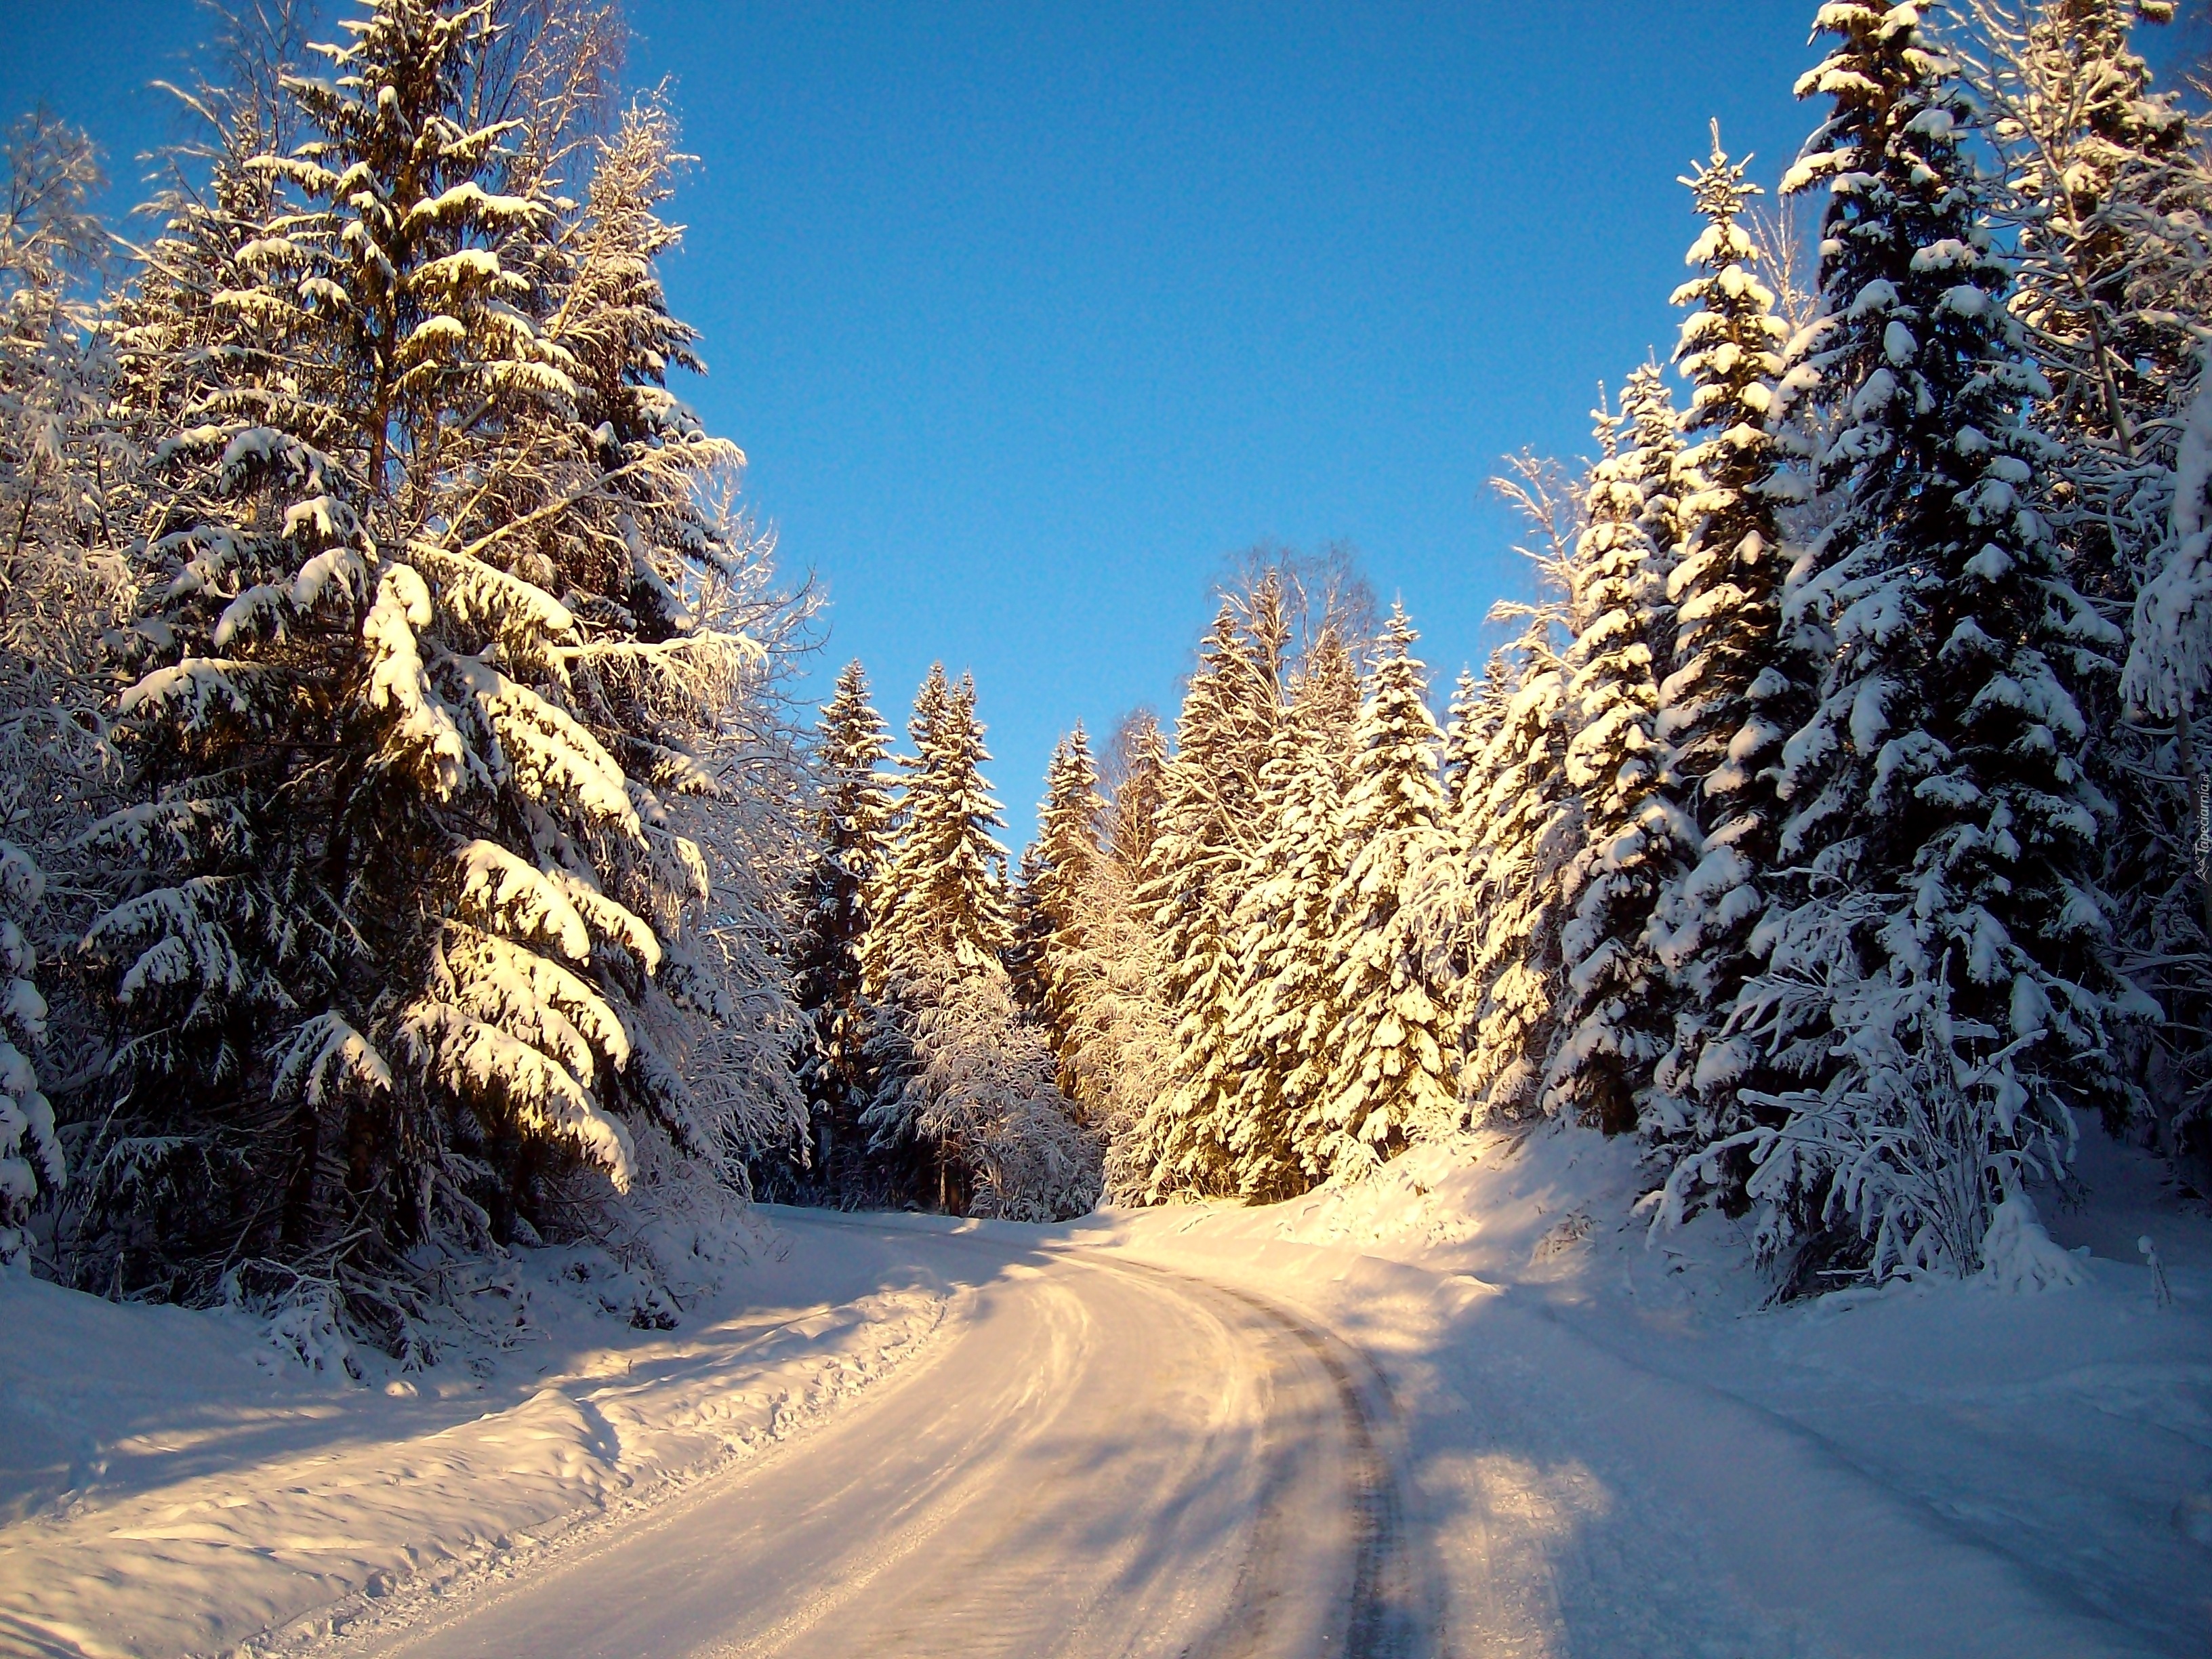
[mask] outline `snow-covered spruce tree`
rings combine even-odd
[[[1565,657],[1570,737],[1565,757],[1565,784],[1580,797],[1582,842],[1565,869],[1562,896],[1573,913],[1561,928],[1562,986],[1557,1042],[1545,1080],[1548,1110],[1569,1110],[1613,1133],[1636,1127],[1655,1066],[1672,1037],[1671,998],[1646,932],[1663,882],[1680,874],[1696,841],[1694,824],[1667,798],[1665,756],[1657,738],[1660,666],[1672,659],[1674,614],[1665,587],[1674,549],[1657,545],[1647,527],[1654,497],[1667,489],[1676,448],[1672,406],[1655,366],[1632,376],[1624,416],[1599,416],[1598,438],[1604,457],[1593,471],[1569,575],[1573,636]]]
[[[2136,21],[2169,21],[2176,8],[2160,0],[2037,0],[2031,5],[1973,0],[1978,49],[1959,61],[1981,105],[1981,122],[2006,163],[1993,189],[1990,210],[2017,236],[2015,313],[2053,391],[2037,410],[2037,423],[2086,437],[2093,453],[2063,458],[2070,483],[2122,516],[2107,532],[2131,542],[2145,525],[2124,503],[2152,478],[2130,466],[2172,445],[2150,428],[2179,412],[2199,355],[2185,319],[2206,307],[2209,247],[2202,219],[2211,188],[2189,116],[2174,94],[2155,91],[2149,67],[2130,42]],[[2102,477],[2071,474],[2100,455],[2110,471]]]
[[[1477,803],[1488,800],[1493,779],[1486,769],[1501,759],[1494,743],[1504,724],[1517,683],[1521,658],[1513,642],[1493,650],[1480,675],[1462,672],[1441,749],[1440,784],[1446,802],[1442,820],[1449,849],[1445,856],[1428,860],[1401,897],[1412,927],[1429,940],[1443,964],[1449,986],[1445,1025],[1463,1100],[1474,1030],[1486,988],[1473,977],[1487,911],[1483,892],[1484,856],[1480,841],[1487,819]]]
[[[1152,711],[1140,708],[1126,718],[1116,734],[1112,755],[1117,769],[1110,792],[1110,805],[1105,837],[1107,852],[1135,879],[1147,872],[1159,823],[1162,780],[1170,752],[1167,738]]]
[[[622,763],[646,839],[647,859],[623,890],[660,940],[660,969],[636,988],[623,1090],[650,1126],[731,1174],[746,1150],[800,1133],[806,1112],[793,1067],[803,1033],[786,952],[803,829],[797,817],[802,766],[787,690],[805,645],[811,602],[791,599],[775,582],[774,545],[735,505],[743,454],[710,434],[665,386],[671,368],[703,372],[694,330],[669,314],[656,264],[681,238],[659,216],[681,158],[669,112],[650,99],[625,111],[611,137],[597,144],[583,210],[547,267],[559,303],[543,331],[552,349],[567,353],[579,394],[576,416],[543,408],[510,449],[513,478],[526,479],[541,455],[544,477],[509,502],[518,523],[554,514],[565,529],[538,549],[587,637],[566,659],[568,692],[579,717]],[[546,165],[535,153],[569,120],[558,68],[530,69],[548,51],[587,50],[605,15],[586,5],[575,14],[585,36],[540,14],[517,72],[550,100],[528,124],[520,167],[531,177]],[[588,57],[569,73],[598,76]]]
[[[66,1174],[61,1144],[33,1054],[42,1050],[64,1075],[95,1068],[102,1032],[77,983],[52,977],[100,885],[75,843],[100,810],[110,782],[102,707],[110,691],[101,637],[129,605],[129,573],[114,532],[110,486],[128,458],[106,418],[108,359],[88,289],[100,276],[107,236],[87,204],[104,183],[89,140],[43,112],[20,119],[7,134],[0,198],[0,1262],[24,1257],[28,1208],[59,1190]]]
[[[818,1180],[836,1185],[840,1168],[862,1151],[859,1119],[872,1093],[863,1053],[868,1032],[862,966],[870,921],[866,896],[889,854],[895,804],[884,769],[890,755],[889,731],[871,702],[865,672],[857,659],[842,671],[820,719],[811,757],[816,794],[813,858],[800,889],[801,924],[790,945],[798,1000],[808,1019],[813,1043],[804,1071],[813,1115],[815,1172]]]
[[[1252,878],[1232,912],[1236,984],[1226,1036],[1237,1081],[1227,1137],[1239,1194],[1252,1202],[1289,1197],[1310,1187],[1315,1173],[1299,1156],[1297,1125],[1309,1116],[1321,1121],[1334,1066],[1328,1040],[1336,1022],[1336,944],[1333,906],[1345,859],[1337,810],[1343,793],[1340,771],[1314,699],[1295,695],[1279,729],[1261,787],[1267,831],[1252,862]]]
[[[1417,1134],[1455,1128],[1459,1117],[1440,956],[1412,922],[1403,896],[1425,864],[1449,856],[1437,767],[1441,735],[1427,706],[1424,665],[1411,654],[1416,635],[1401,607],[1393,607],[1354,731],[1352,777],[1337,823],[1348,860],[1331,899],[1336,1020],[1328,1039],[1331,1079],[1320,1099],[1308,1103],[1293,1128],[1301,1158],[1315,1177],[1368,1167],[1397,1154]]]
[[[1227,1038],[1237,991],[1231,917],[1248,872],[1259,823],[1259,778],[1281,708],[1280,614],[1255,605],[1247,629],[1234,602],[1225,599],[1205,641],[1178,717],[1176,750],[1162,772],[1158,827],[1139,901],[1147,907],[1162,956],[1161,994],[1176,1017],[1174,1084],[1157,1098],[1137,1133],[1152,1170],[1144,1196],[1154,1201],[1178,1192],[1218,1195],[1235,1191],[1234,1160],[1226,1145],[1237,1085]]]
[[[1443,791],[1447,812],[1455,815],[1462,802],[1466,787],[1477,757],[1492,734],[1480,724],[1481,716],[1492,706],[1484,695],[1484,684],[1470,667],[1462,667],[1448,708],[1440,758],[1440,784]]]
[[[956,687],[936,663],[919,690],[908,730],[915,751],[897,760],[907,776],[892,851],[880,866],[869,902],[871,921],[864,957],[871,984],[878,987],[927,960],[942,957],[967,973],[998,967],[1011,941],[1012,920],[1003,878],[1007,850],[991,834],[1005,823],[980,769],[989,759],[975,712],[975,687],[965,675]]]
[[[1235,978],[1227,1033],[1235,1094],[1227,1103],[1227,1139],[1235,1161],[1239,1194],[1250,1200],[1286,1196],[1310,1187],[1315,1175],[1298,1152],[1297,1125],[1319,1109],[1334,1066],[1327,1042],[1336,1019],[1337,943],[1332,904],[1346,856],[1338,813],[1353,771],[1354,735],[1361,703],[1359,672],[1336,623],[1325,619],[1295,666],[1258,791],[1259,837],[1250,854],[1233,912]]]
[[[1105,846],[1078,899],[1079,946],[1061,957],[1060,969],[1068,996],[1066,1023],[1060,1052],[1063,1078],[1085,1120],[1106,1138],[1106,1188],[1118,1201],[1139,1201],[1150,1181],[1153,1162],[1139,1133],[1146,1115],[1170,1080],[1175,1021],[1162,993],[1163,962],[1149,908],[1139,900],[1156,831],[1160,778],[1168,757],[1165,739],[1150,711],[1138,710],[1121,722],[1108,753],[1110,787]]]
[[[283,81],[300,142],[236,163],[218,210],[179,224],[131,319],[127,413],[154,437],[147,514],[146,670],[120,703],[144,799],[102,827],[102,843],[143,860],[143,886],[91,929],[124,1036],[88,1262],[103,1283],[206,1295],[219,1268],[272,1258],[344,1286],[357,1320],[404,1342],[410,1296],[398,1253],[420,1241],[526,1237],[549,1181],[582,1165],[626,1188],[638,1170],[632,1127],[646,1123],[725,1167],[736,1121],[699,1109],[655,1039],[679,1018],[670,995],[714,1001],[682,935],[714,885],[699,842],[677,828],[682,793],[713,786],[686,738],[758,669],[760,646],[708,622],[744,558],[699,485],[742,459],[665,392],[667,370],[690,363],[690,331],[666,316],[651,266],[675,234],[654,217],[668,167],[665,125],[645,112],[601,150],[588,198],[574,209],[545,186],[502,190],[520,125],[468,118],[499,33],[491,6],[378,0],[329,48],[331,76]]]
[[[1802,1088],[1745,1095],[1762,1119],[1676,1167],[1662,1214],[1743,1156],[1765,1252],[1776,1253],[1808,1229],[1877,1235],[1871,1269],[1975,1269],[1960,1241],[1979,1237],[1971,1220],[1944,1224],[1913,1194],[1912,1169],[1932,1159],[1967,1164],[1980,1218],[2022,1168],[2063,1161],[2072,1142],[2072,1106],[2112,1097],[2106,920],[2092,878],[2100,805],[2078,762],[2084,726],[2068,680],[2103,671],[2113,639],[2073,590],[2032,500],[2040,447],[2023,426],[2023,404],[2047,389],[2021,352],[2006,265],[1978,216],[1983,191],[1962,144],[1968,101],[1920,8],[1836,3],[1820,13],[1833,50],[1799,85],[1834,102],[1786,183],[1793,189],[1829,179],[1820,269],[1827,322],[1794,346],[1788,384],[1847,412],[1816,463],[1819,487],[1842,497],[1841,511],[1792,570],[1784,610],[1826,621],[1835,653],[1817,710],[1784,746],[1782,860],[1803,866],[1801,887],[1759,924],[1768,966],[1745,990],[1736,1030],[1765,1041],[1766,1062],[1802,1075]],[[1911,1096],[1889,1073],[1948,1077],[1977,1109],[1946,1116],[1970,1143],[1935,1148],[1901,1112]]]
[[[30,1207],[43,1194],[51,1196],[66,1183],[66,1166],[51,1104],[43,1093],[31,1055],[44,1040],[47,1009],[34,979],[37,955],[26,928],[44,896],[45,874],[16,844],[0,838],[0,1269],[14,1266],[27,1253],[25,1227]]]
[[[1471,933],[1460,951],[1466,967],[1457,998],[1464,1055],[1460,1091],[1473,1118],[1526,1119],[1540,1111],[1544,1074],[1556,1027],[1562,973],[1557,949],[1566,915],[1562,878],[1578,834],[1564,775],[1570,726],[1566,670],[1559,657],[1554,620],[1539,615],[1491,664],[1502,694],[1497,730],[1470,776],[1466,802],[1455,829],[1472,890],[1459,902]]]
[[[1040,806],[1037,838],[1025,852],[1021,892],[1024,956],[1036,985],[1036,1005],[1048,1040],[1057,1054],[1065,1045],[1074,990],[1066,968],[1084,947],[1084,896],[1092,885],[1101,852],[1099,836],[1108,807],[1098,790],[1099,774],[1081,723],[1055,746],[1048,767],[1046,794]],[[1063,1068],[1062,1087],[1070,1088],[1073,1077]]]
[[[1657,1067],[1648,1114],[1654,1133],[1704,1145],[1739,1127],[1736,1091],[1752,1079],[1756,1045],[1725,1029],[1740,988],[1756,964],[1749,938],[1765,904],[1784,812],[1774,792],[1782,742],[1809,714],[1819,665],[1782,624],[1783,539],[1772,490],[1782,458],[1769,428],[1787,331],[1756,270],[1759,256],[1740,217],[1753,187],[1720,148],[1717,124],[1711,159],[1687,181],[1706,226],[1688,255],[1701,274],[1675,291],[1674,302],[1698,307],[1685,322],[1675,357],[1692,390],[1682,430],[1695,441],[1676,459],[1674,483],[1684,542],[1667,587],[1677,622],[1675,647],[1662,685],[1657,732],[1667,750],[1665,797],[1683,831],[1652,914],[1650,946],[1676,988],[1674,1043]]]
[[[1966,65],[2003,162],[1995,211],[2016,245],[2019,289],[2013,307],[2053,392],[2032,417],[2055,445],[2037,502],[2065,550],[2075,582],[2102,614],[2130,629],[2129,668],[2117,695],[2108,684],[2078,690],[2094,736],[2087,752],[2093,775],[2119,811],[2112,833],[2103,837],[2102,888],[2113,900],[2120,967],[2160,1008],[2130,1031],[2130,1068],[2147,1095],[2161,1148],[2212,1167],[2212,1119],[2202,1110],[2212,1058],[2205,1036],[2212,1000],[2212,892],[2194,858],[2198,796],[2206,777],[2201,734],[2212,574],[2174,526],[2197,510],[2176,496],[2191,402],[2202,399],[2201,322],[2212,310],[2212,174],[2203,163],[2202,135],[2172,94],[2159,93],[2130,35],[2136,20],[2166,21],[2173,8],[2122,0],[2049,0],[2028,9],[1986,0],[1974,7],[1981,50]]]
[[[1523,457],[1498,488],[1528,518],[1538,544],[1528,550],[1548,598],[1538,605],[1508,604],[1492,608],[1492,620],[1522,622],[1522,635],[1493,655],[1486,672],[1497,711],[1482,718],[1494,733],[1468,775],[1455,831],[1462,855],[1440,867],[1448,873],[1457,865],[1470,891],[1431,878],[1420,883],[1419,908],[1426,917],[1462,917],[1462,939],[1453,947],[1462,967],[1455,1018],[1463,1035],[1462,1102],[1474,1117],[1526,1118],[1542,1109],[1542,1085],[1554,1038],[1562,981],[1559,939],[1568,913],[1564,887],[1566,868],[1581,842],[1580,804],[1565,782],[1566,749],[1572,732],[1567,667],[1559,653],[1572,550],[1582,530],[1582,493],[1564,484],[1553,466]]]
[[[0,210],[0,538],[4,538],[6,585],[0,592],[0,616],[12,617],[58,587],[67,592],[72,574],[114,544],[106,489],[124,457],[105,420],[106,361],[89,291],[105,267],[108,235],[88,203],[106,185],[94,146],[83,134],[42,112],[18,118],[6,136]]]
[[[1362,678],[1352,639],[1332,623],[1322,627],[1289,675],[1290,700],[1302,711],[1310,738],[1328,759],[1340,784],[1349,781],[1356,753],[1355,730],[1363,700]],[[1362,653],[1373,649],[1374,639],[1356,647]]]
[[[970,679],[950,685],[940,665],[933,665],[919,694],[910,732],[915,742],[895,848],[872,888],[866,981],[875,1009],[866,1055],[877,1091],[863,1118],[874,1153],[888,1163],[907,1162],[891,1178],[926,1183],[941,1209],[970,1213],[1026,1214],[1025,1203],[1066,1214],[1074,1193],[1088,1190],[1079,1210],[1097,1198],[1097,1148],[1075,1129],[1073,1105],[1058,1091],[1051,1052],[1035,1027],[1019,1016],[1005,959],[1012,935],[1003,848],[989,834],[1002,823],[979,768],[988,760]],[[1006,1149],[1035,1141],[1066,1148],[1091,1146],[1087,1162]]]

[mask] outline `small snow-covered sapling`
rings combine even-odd
[[[2138,1238],[2138,1248],[2152,1273],[2154,1302],[2159,1308],[2172,1305],[2173,1297],[2160,1259],[2149,1235],[2142,1235]]]

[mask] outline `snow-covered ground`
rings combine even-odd
[[[932,1343],[954,1291],[924,1265],[902,1266],[870,1249],[793,1251],[790,1238],[759,1224],[744,1229],[669,1331],[633,1326],[636,1286],[617,1262],[596,1249],[524,1252],[507,1295],[519,1338],[410,1376],[356,1349],[357,1382],[337,1362],[320,1373],[281,1354],[248,1316],[119,1305],[10,1275],[0,1283],[0,1654],[103,1656],[228,1652],[269,1632],[283,1646],[392,1597],[434,1597],[518,1572],[581,1530],[611,1527],[710,1474],[801,1431]]]
[[[2033,1655],[2212,1652],[2212,1221],[2171,1193],[2154,1161],[2093,1134],[2083,1144],[2084,1203],[2042,1203],[2050,1233],[2080,1255],[2085,1283],[2030,1294],[1948,1282],[1771,1309],[1733,1224],[1711,1215],[1654,1239],[1630,1211],[1641,1186],[1629,1144],[1549,1129],[1417,1150],[1367,1182],[1269,1208],[1139,1211],[1079,1224],[1075,1235],[1219,1279],[1245,1281],[1304,1307],[1375,1357],[1397,1386],[1416,1480],[1444,1563],[1453,1652],[1528,1655]],[[2174,1298],[2161,1307],[2136,1242],[2153,1236]]]
[[[1418,1150],[1370,1180],[1273,1207],[1108,1212],[1060,1228],[769,1212],[742,1259],[667,1332],[631,1328],[623,1276],[592,1254],[530,1253],[516,1283],[530,1301],[526,1340],[505,1352],[400,1378],[356,1358],[362,1381],[283,1363],[245,1316],[115,1306],[13,1279],[0,1291],[0,1651],[41,1654],[344,1651],[660,1652],[615,1632],[666,1628],[693,1647],[804,1653],[978,1650],[963,1619],[990,1598],[1030,1620],[992,1651],[1122,1652],[1186,1644],[1228,1608],[1307,1600],[1323,1623],[1352,1604],[1323,1583],[1356,1535],[1364,1436],[1397,1462],[1406,1512],[1391,1521],[1442,1613],[1434,1646],[1450,1654],[1706,1656],[2203,1654],[2212,1644],[2212,1223],[2166,1190],[2152,1162],[2098,1139],[2084,1148],[2086,1203],[2043,1207],[2058,1243],[2081,1250],[2081,1284],[2031,1294],[1945,1283],[1770,1310],[1731,1223],[1711,1215],[1647,1244],[1631,1147],[1549,1129]],[[1349,1430],[1331,1402],[1356,1352],[1377,1366],[1395,1401]],[[2173,1293],[2161,1306],[2136,1245],[2154,1236]],[[1297,1651],[1262,1624],[1241,1624],[1243,1650]],[[665,1567],[665,1606],[643,1606],[646,1568]],[[705,1601],[686,1555],[717,1563]]]

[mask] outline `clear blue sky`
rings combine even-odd
[[[1026,835],[1050,744],[1079,716],[1097,732],[1139,702],[1171,713],[1223,556],[1260,541],[1357,544],[1382,597],[1403,596],[1440,684],[1486,648],[1487,606],[1528,586],[1485,481],[1511,449],[1584,454],[1595,388],[1674,340],[1668,299],[1696,228],[1678,177],[1705,149],[1709,116],[1770,185],[1810,125],[1790,87],[1809,61],[1810,0],[1572,0],[1437,6],[714,3],[635,0],[635,80],[672,79],[697,167],[676,206],[690,235],[666,274],[679,312],[703,329],[712,374],[684,392],[750,456],[750,499],[779,531],[786,567],[827,582],[831,626],[815,683],[859,654],[896,725],[931,659],[975,672],[1014,837]],[[168,118],[147,81],[174,73],[202,21],[182,0],[7,1],[0,107],[45,100],[100,137],[125,177]]]

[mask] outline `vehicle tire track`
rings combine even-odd
[[[1321,1365],[1334,1389],[1347,1443],[1352,1529],[1352,1572],[1344,1594],[1345,1659],[1431,1659],[1443,1652],[1440,1607],[1425,1543],[1410,1524],[1398,1415],[1387,1381],[1360,1352],[1265,1297],[1239,1288],[1140,1261],[1127,1264],[1203,1295],[1229,1298],[1255,1314],[1277,1333],[1297,1343]],[[1263,1499],[1276,1499],[1288,1483],[1287,1470],[1278,1469],[1263,1492]],[[1258,1632],[1246,1630],[1247,1641],[1224,1650],[1226,1656],[1250,1652]],[[1234,1614],[1221,1628],[1224,1635],[1244,1622]]]

